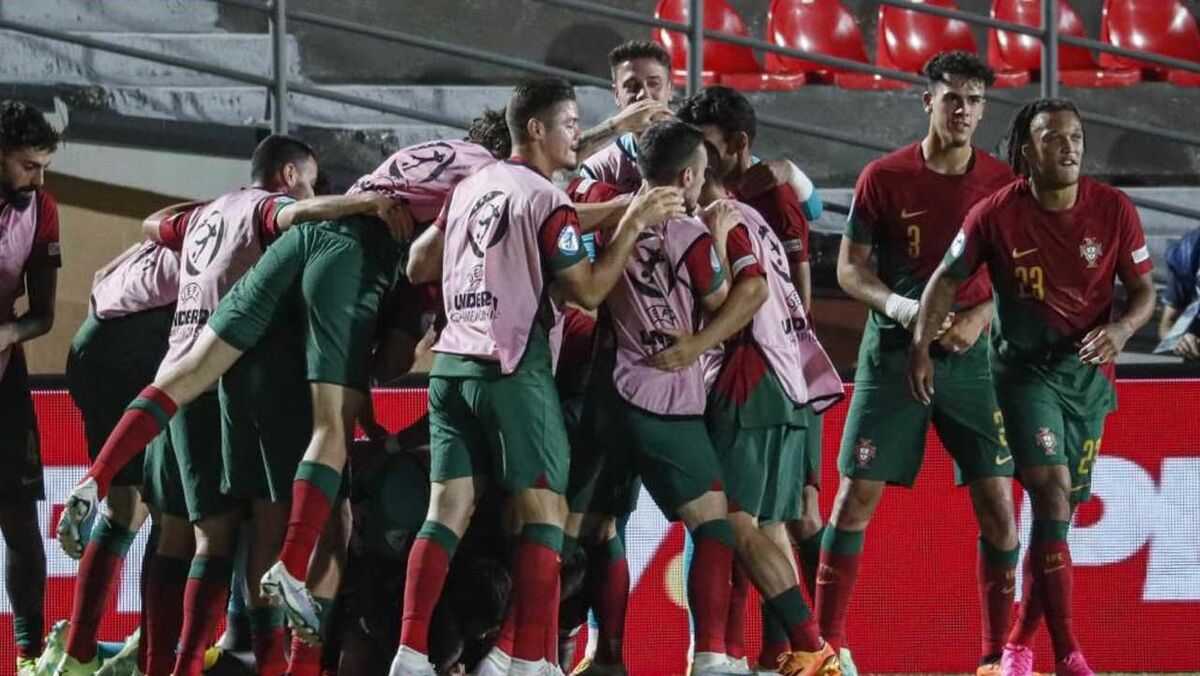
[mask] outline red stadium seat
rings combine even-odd
[[[1179,0],[1106,0],[1103,8],[1100,39],[1114,46],[1129,49],[1136,49],[1200,63],[1200,35],[1195,18]],[[1133,68],[1142,70],[1145,79],[1164,80],[1181,86],[1200,86],[1200,73],[1170,68],[1144,61],[1106,53],[1101,53],[1100,62],[1105,68]]]
[[[1133,85],[1141,79],[1140,72],[1132,68],[1102,69],[1088,50],[1070,45],[1060,45],[1059,52],[1060,82],[1071,87],[1121,87]],[[1041,42],[1037,37],[992,29],[989,33],[988,61],[997,72],[1031,75],[1041,69]],[[994,0],[990,14],[995,19],[1041,28],[1041,0]],[[1085,38],[1085,32],[1079,17],[1065,0],[1058,0],[1060,34]]]
[[[719,84],[743,91],[790,89],[805,84],[804,75],[764,72],[749,47],[705,39],[703,61],[703,82],[705,86]],[[747,36],[748,32],[741,16],[723,0],[704,0],[704,25],[707,30]],[[687,38],[685,33],[657,28],[653,32],[654,40],[665,47],[671,56],[674,67],[672,77],[676,84],[686,84]],[[657,18],[669,21],[687,23],[687,0],[659,0],[655,12]]]
[[[879,10],[876,60],[879,66],[914,73],[918,73],[932,56],[944,51],[959,50],[974,53],[979,51],[969,24],[965,22],[883,4]],[[1026,84],[1029,80],[1028,73],[1004,74],[998,72],[995,87],[1012,87]],[[954,0],[924,0],[926,5],[958,10]]]
[[[804,50],[867,64],[868,60],[861,33],[854,16],[845,8],[840,0],[773,0],[768,10],[766,33],[767,40],[778,46]],[[765,68],[770,73],[804,75],[809,82],[832,84],[838,74],[858,72],[773,53],[766,53]]]

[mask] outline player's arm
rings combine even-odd
[[[702,329],[694,334],[678,334],[671,346],[653,355],[649,361],[650,365],[663,370],[678,371],[691,365],[706,351],[721,344],[748,324],[768,297],[769,289],[760,264],[753,253],[745,226],[740,226],[726,233],[726,245],[734,282],[730,285],[723,271],[718,279],[706,279],[696,272],[712,265],[701,260],[711,254],[694,250],[704,242],[697,243],[689,254],[695,254],[700,260],[689,261],[689,277],[703,282],[711,289],[698,299],[711,316]]]
[[[627,132],[639,134],[653,123],[674,115],[665,104],[649,99],[645,99],[628,106],[599,124],[584,131],[575,146],[577,156],[582,159],[589,157],[617,136]]]
[[[410,283],[416,285],[440,280],[441,275],[445,236],[444,226],[440,217],[438,221],[433,225],[427,228],[414,242],[410,249],[406,269],[406,275]]]
[[[851,297],[892,319],[902,326],[911,330],[916,320],[919,302],[896,294],[882,282],[872,269],[870,263],[872,245],[854,241],[848,233],[841,239],[837,268],[837,277],[839,285]]]
[[[604,300],[620,278],[626,262],[634,247],[638,234],[647,226],[685,215],[683,198],[679,189],[670,187],[657,187],[637,194],[620,220],[612,238],[607,241],[604,250],[594,263],[588,263],[585,255],[571,265],[557,269],[554,277],[566,299],[587,310],[593,310]]]
[[[96,272],[93,277],[93,286],[103,280],[114,270],[125,261],[137,252],[141,247],[142,243],[135,243],[98,270]]]
[[[49,333],[53,326],[55,315],[55,300],[57,277],[57,269],[53,268],[26,270],[25,277],[28,302],[28,310],[13,321],[0,324],[0,352],[15,344],[25,342]]]
[[[819,218],[823,212],[823,203],[815,186],[809,177],[795,164],[784,158],[773,158],[756,163],[743,173],[737,191],[748,198],[753,198],[779,185],[786,184],[793,189],[798,198],[805,217],[810,221]]]
[[[202,201],[190,201],[170,205],[159,210],[146,217],[142,223],[142,232],[145,237],[157,243],[162,243],[162,234],[161,227],[166,220],[192,210],[206,203]]]
[[[1153,265],[1145,240],[1142,225],[1135,206],[1128,198],[1121,194],[1115,210],[1114,217],[1120,238],[1116,270],[1117,276],[1126,289],[1127,299],[1125,311],[1122,316],[1105,325],[1093,329],[1083,338],[1079,356],[1084,363],[1101,364],[1114,362],[1130,337],[1151,319],[1156,303],[1156,288],[1151,276]]]
[[[954,313],[949,327],[943,324],[944,331],[937,339],[938,343],[945,349],[952,353],[959,353],[971,348],[977,341],[992,320],[994,309],[994,301],[989,298],[971,308]]]
[[[381,193],[366,191],[355,194],[319,196],[282,206],[274,215],[274,225],[280,233],[299,223],[336,220],[356,215],[371,215],[386,223],[393,236],[400,241],[407,241],[411,238],[414,228],[413,220],[403,202]]]
[[[598,230],[610,230],[618,225],[622,216],[631,202],[633,195],[625,194],[616,197],[609,201],[598,203],[576,203],[576,209],[580,225],[581,232],[590,232]]]

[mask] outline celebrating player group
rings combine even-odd
[[[617,113],[584,131],[571,85],[555,78],[521,82],[502,111],[483,111],[465,139],[436,140],[400,150],[341,195],[320,195],[318,158],[304,141],[280,134],[265,138],[251,157],[251,186],[202,202],[171,206],[145,218],[144,239],[96,273],[89,314],[71,346],[66,376],[83,418],[91,463],[56,522],[58,542],[80,564],[71,616],[42,639],[45,565],[34,505],[43,497],[37,435],[21,343],[50,331],[59,254],[57,208],[41,182],[59,137],[36,110],[10,101],[0,111],[0,464],[0,511],[21,676],[102,674],[197,675],[221,665],[267,676],[482,674],[622,674],[630,587],[623,528],[643,488],[668,519],[682,521],[694,546],[685,585],[693,627],[690,674],[856,675],[845,630],[868,525],[888,485],[912,486],[933,424],[969,494],[979,526],[977,573],[982,633],[977,675],[1031,676],[1033,637],[1045,623],[1060,676],[1092,675],[1071,623],[1072,564],[1067,535],[1074,508],[1087,498],[1107,414],[1116,408],[1113,361],[1155,307],[1151,264],[1136,211],[1123,193],[1080,175],[1086,138],[1079,113],[1066,99],[1032,101],[1013,118],[1004,160],[971,144],[994,73],[973,54],[939,53],[924,68],[927,135],[870,163],[859,175],[836,266],[840,287],[869,309],[837,464],[840,479],[827,524],[819,511],[822,413],[843,398],[842,382],[814,332],[808,238],[821,198],[799,167],[756,144],[755,107],[731,88],[711,86],[673,106],[670,56],[653,42],[619,44],[609,55]],[[143,605],[139,630],[122,646],[96,641],[103,610],[133,538],[148,517],[153,527],[141,578]],[[385,430],[375,419],[368,388],[403,374],[431,350],[427,416],[405,430]],[[762,649],[748,656],[743,633],[749,588],[762,599]],[[1033,526],[1018,533],[1012,505],[1014,476],[1032,498]],[[1013,614],[1020,538],[1028,538],[1022,604]],[[589,650],[576,659],[573,636],[591,615]],[[1123,315],[1113,310],[1116,279],[1128,292]],[[18,317],[12,307],[25,292],[29,310]]]

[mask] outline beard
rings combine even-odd
[[[32,186],[16,189],[9,180],[5,180],[0,181],[0,198],[12,206],[19,211],[21,211],[28,207],[32,201],[36,188]]]

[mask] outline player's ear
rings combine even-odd
[[[735,152],[739,153],[744,150],[748,150],[750,146],[750,140],[748,134],[742,131],[739,131],[734,133],[733,143]]]
[[[532,140],[537,140],[543,137],[545,126],[539,118],[535,117],[530,117],[526,124],[526,135]]]
[[[927,114],[932,112],[933,96],[932,92],[927,89],[922,93],[922,100],[924,109]]]
[[[280,177],[282,185],[289,188],[293,186],[298,182],[299,174],[299,170],[295,164],[290,162],[283,165],[280,172]]]

